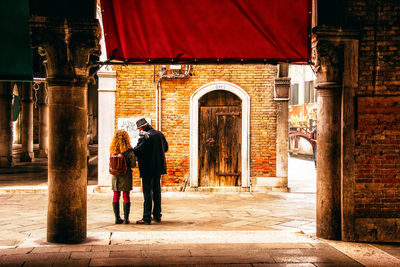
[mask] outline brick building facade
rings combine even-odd
[[[373,220],[374,224],[378,222],[384,227],[388,227],[389,231],[393,233],[398,232],[395,226],[400,217],[400,198],[399,194],[400,186],[400,57],[400,7],[397,1],[347,1],[346,10],[350,24],[360,29],[359,50],[359,73],[358,88],[356,92],[356,101],[357,105],[356,114],[355,141],[355,188],[354,201],[355,217],[360,219],[365,218],[376,218],[379,220]],[[384,238],[378,232],[378,239]]]
[[[161,80],[161,129],[168,141],[170,146],[167,156],[168,174],[163,176],[162,182],[163,186],[173,187],[181,185],[183,181],[191,179],[190,174],[191,155],[196,158],[191,152],[190,143],[191,128],[196,127],[190,119],[192,96],[201,88],[209,88],[211,84],[215,85],[210,91],[218,89],[229,91],[229,88],[238,87],[249,96],[250,117],[248,133],[249,139],[248,149],[250,174],[241,179],[249,179],[241,184],[255,184],[258,177],[276,177],[276,105],[274,101],[274,80],[277,75],[277,66],[267,65],[197,65],[191,67],[190,74],[185,78],[165,79]],[[150,118],[154,127],[158,128],[156,101],[157,93],[157,82],[159,78],[161,66],[115,66],[116,75],[115,128],[119,118],[140,117]],[[137,169],[134,176],[134,185],[139,186],[141,185]]]

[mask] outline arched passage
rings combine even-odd
[[[201,87],[191,96],[190,103],[190,187],[199,187],[199,178],[198,174],[199,164],[198,158],[199,152],[199,99],[211,91],[220,90],[231,92],[240,98],[241,102],[241,110],[242,114],[241,121],[241,171],[241,187],[249,187],[250,183],[249,181],[250,177],[249,150],[249,139],[250,117],[250,97],[242,88],[232,83],[220,81],[221,82],[211,82]]]

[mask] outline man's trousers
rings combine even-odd
[[[161,219],[161,176],[155,176],[151,177],[142,177],[142,184],[144,200],[143,211],[143,220],[148,222],[151,221],[151,214],[156,219]],[[152,210],[153,202],[154,202],[153,212]]]

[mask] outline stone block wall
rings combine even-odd
[[[276,105],[273,100],[274,79],[277,75],[277,67],[270,65],[194,65],[190,72],[190,76],[182,79],[163,79],[161,83],[162,97],[162,118],[161,123],[162,131],[165,135],[170,147],[167,155],[167,164],[168,174],[163,176],[162,186],[179,186],[186,177],[189,181],[190,167],[190,97],[202,86],[211,82],[222,81],[232,83],[240,87],[250,95],[250,175],[255,184],[255,177],[274,177],[276,173]],[[160,66],[116,66],[117,78],[116,107],[116,128],[118,118],[135,117],[144,117],[151,118],[154,127],[156,120],[156,84],[159,77]],[[134,186],[140,186],[138,171],[134,172]]]

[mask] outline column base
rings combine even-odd
[[[22,152],[20,156],[20,161],[23,162],[32,162],[32,160],[34,157],[34,153],[32,152]]]
[[[47,236],[47,242],[53,243],[66,244],[76,244],[81,243],[86,240],[86,232],[79,236],[72,236],[65,234],[53,233],[55,234],[48,233]]]
[[[13,161],[11,156],[2,156],[4,157],[0,157],[0,168],[14,167],[12,166],[14,166]]]
[[[43,149],[40,149],[38,153],[38,158],[47,158],[48,156],[47,150]]]
[[[253,186],[252,191],[257,192],[288,192],[288,178],[286,177],[256,177],[256,184]]]

